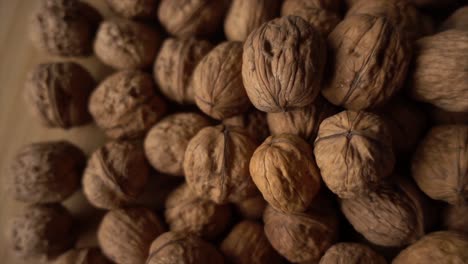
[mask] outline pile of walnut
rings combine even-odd
[[[103,18],[90,5],[75,0],[41,0],[41,8],[32,16],[31,37],[36,47],[44,52],[64,58],[93,55],[117,71],[98,83],[80,64],[72,62],[46,62],[32,69],[27,79],[25,93],[32,110],[45,126],[69,129],[94,121],[110,140],[87,158],[78,147],[64,141],[35,143],[25,146],[13,160],[7,186],[15,199],[31,205],[13,219],[8,229],[11,248],[23,257],[44,255],[58,263],[119,263],[123,264],[218,263],[388,263],[468,263],[468,8],[447,0],[283,0],[107,0],[108,7],[122,18]],[[99,225],[97,236],[100,248],[73,248],[77,234],[72,215],[60,203],[81,187],[91,205],[108,211]],[[180,185],[169,192],[162,211],[146,206],[140,198],[152,177],[178,177]]]

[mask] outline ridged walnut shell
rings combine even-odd
[[[444,229],[457,231],[458,232],[464,233],[468,236],[468,205],[462,205],[458,206],[448,205],[443,212],[443,225]]]
[[[251,138],[255,139],[258,144],[262,143],[270,134],[270,131],[268,127],[267,121],[267,117],[265,113],[252,108],[250,111],[241,115],[237,115],[223,120],[222,123],[226,125],[237,126],[241,127],[247,130]]]
[[[378,254],[366,245],[362,244],[347,242],[342,242],[332,246],[328,249],[320,260],[319,264],[382,264],[386,264],[387,262],[382,256]]]
[[[55,264],[110,264],[110,262],[101,252],[99,248],[81,248],[77,249],[72,249],[59,256],[59,257],[51,263]]]
[[[156,16],[156,12],[159,0],[106,0],[108,7],[114,12],[120,16],[131,19],[152,19]]]
[[[237,212],[242,218],[242,219],[253,220],[260,220],[262,217],[265,209],[268,203],[265,200],[261,194],[254,196],[241,201],[237,202],[234,204]]]
[[[463,6],[465,7],[461,7],[453,12],[442,24],[439,28],[439,31],[443,31],[451,29],[468,30],[468,6]]]
[[[302,18],[293,16],[287,16],[269,21],[253,31],[244,43],[244,48],[242,68],[242,75],[247,94],[254,106],[258,109],[265,112],[276,112],[287,111],[296,107],[303,107],[313,102],[319,93],[326,60],[326,45],[321,34]]]
[[[320,174],[313,158],[312,150],[309,144],[299,137],[291,134],[279,134],[281,135],[271,136],[264,141],[255,151],[250,161],[250,173],[254,182],[262,194],[265,200],[272,206],[278,210],[286,212],[301,212],[307,209],[320,188]]]

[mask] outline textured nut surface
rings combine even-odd
[[[86,158],[82,150],[66,141],[52,141],[48,142],[34,143],[22,147],[12,161],[11,166],[11,172],[6,175],[6,186],[8,190],[12,195],[14,199],[28,203],[50,203],[63,201],[79,188],[81,175],[86,163]]]
[[[156,0],[105,0],[110,9],[119,15],[126,18],[135,19],[150,19],[156,16],[156,12],[158,1]]]
[[[468,6],[465,6],[458,9],[449,16],[442,24],[439,28],[439,31],[443,31],[451,29],[468,30]]]
[[[353,243],[347,242],[343,242],[334,245],[328,249],[324,255],[321,259],[319,263],[322,264],[387,264],[386,260],[367,246],[363,244]]]
[[[255,139],[258,144],[262,143],[270,134],[269,128],[268,127],[266,114],[258,110],[252,109],[252,110],[242,115],[238,115],[222,120],[223,124],[228,125],[235,126],[239,126],[247,130],[251,138]]]
[[[272,20],[255,29],[249,36],[244,44],[242,71],[243,80],[248,96],[256,108],[265,112],[277,112],[286,111],[292,108],[305,106],[313,102],[319,93],[326,60],[326,45],[320,33],[300,17],[287,16]]]
[[[264,211],[267,205],[267,203],[263,197],[262,195],[258,195],[254,196],[238,202],[235,205],[237,212],[244,218],[242,219],[254,220],[258,220],[262,218],[263,214]]]
[[[265,200],[272,206],[278,210],[286,212],[301,212],[307,209],[312,200],[320,189],[320,174],[313,158],[312,150],[309,144],[297,136],[289,134],[279,134],[281,135],[271,136],[264,141],[255,151],[250,161],[250,173],[254,182],[262,194]]]
[[[81,248],[77,249],[72,249],[66,252],[61,255],[55,260],[54,260],[53,264],[110,264],[110,261],[105,258],[105,257],[98,248]]]
[[[450,205],[446,207],[443,213],[443,225],[444,229],[458,231],[458,232],[462,232],[468,235],[468,206],[466,205],[454,206]]]

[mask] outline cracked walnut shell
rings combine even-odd
[[[66,252],[61,255],[55,260],[51,263],[56,264],[110,264],[110,261],[105,258],[105,257],[98,248],[81,248],[77,249],[73,249]]]
[[[120,16],[131,19],[152,19],[156,14],[158,4],[159,0],[106,0],[107,4],[111,10]]]
[[[387,264],[386,260],[367,246],[363,244],[354,243],[348,242],[343,242],[334,245],[328,249],[320,260],[319,264],[339,264],[343,263],[350,264]]]

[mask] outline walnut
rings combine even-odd
[[[399,255],[393,260],[392,264],[415,264],[432,263],[436,264],[449,263],[468,263],[468,255],[466,250],[468,247],[468,237],[452,231],[440,231],[438,232],[434,232],[427,235],[412,245],[401,251]]]
[[[58,62],[56,63],[47,63],[39,64],[29,72],[25,86],[25,94],[32,111],[39,119],[41,123],[48,127],[58,127],[66,129],[88,123],[91,119],[87,106],[89,96],[95,85],[95,81],[88,71],[79,64],[71,62]]]
[[[426,136],[420,143],[413,157],[412,166],[412,175],[421,190],[434,200],[442,200],[451,204],[465,204],[468,200],[468,176],[467,172],[468,162],[468,125],[446,125],[433,127]]]
[[[468,235],[468,205],[462,205],[456,206],[450,205],[445,208],[445,209],[443,213],[443,225],[444,229],[452,230],[464,233]]]
[[[170,231],[185,233],[192,233],[207,239],[211,239],[215,238],[226,229],[230,222],[231,216],[231,210],[229,205],[218,205],[211,201],[198,197],[185,183],[172,192],[167,199],[165,205],[165,218],[170,227]]]
[[[451,112],[440,109],[434,106],[431,112],[432,121],[437,125],[456,124],[463,124],[468,125],[468,112]]]
[[[88,201],[95,207],[105,209],[113,209],[134,203],[138,197],[142,194],[147,183],[150,172],[149,164],[146,161],[142,146],[137,144],[125,141],[111,141],[94,152],[91,156],[83,177],[83,191]]]
[[[263,112],[276,112],[287,111],[293,108],[306,106],[313,102],[319,93],[326,60],[326,45],[320,33],[300,17],[288,16],[269,21],[253,31],[245,41],[242,68],[242,75],[247,94],[255,107]]]
[[[443,31],[451,29],[467,30],[468,28],[468,6],[463,6],[465,7],[461,7],[452,13],[442,24],[439,28],[439,31]]]
[[[131,70],[125,70],[113,74],[105,79],[96,89],[91,96],[89,104],[89,110],[98,126],[105,131],[106,135],[113,139],[122,138],[138,138],[143,136],[165,113],[166,109],[166,105],[162,98],[156,94],[154,84],[150,75],[141,71]]]
[[[242,43],[238,42],[223,42],[217,46],[202,59],[196,67],[193,73],[191,85],[194,91],[195,101],[198,107],[206,114],[216,119],[225,119],[246,112],[251,105],[242,82],[241,70],[242,60]]]
[[[209,36],[216,32],[221,24],[228,7],[229,1],[223,0],[161,0],[161,1],[158,11],[158,18],[165,29],[171,34],[179,37],[200,36]]]
[[[446,0],[442,1],[438,0],[406,0],[409,2],[420,8],[444,8],[452,6],[457,4],[458,0]]]
[[[187,183],[197,195],[203,198],[209,199],[219,204],[238,201],[242,200],[255,194],[256,188],[249,174],[249,161],[255,149],[256,145],[245,130],[239,127],[222,125],[211,127],[206,127],[199,131],[196,136],[191,139],[185,153],[184,162],[184,169]]]
[[[191,234],[171,232],[166,232],[153,241],[151,245],[149,256],[146,262],[148,264],[171,264],[175,263],[192,264],[197,264],[201,263],[208,264],[223,264],[224,262],[223,256],[220,254],[214,246]]]
[[[320,189],[320,174],[313,158],[312,150],[309,144],[297,136],[289,134],[279,134],[281,135],[271,136],[264,141],[255,151],[250,162],[250,173],[254,182],[267,202],[276,209],[285,212],[301,212],[307,209],[307,208]]]
[[[368,15],[356,15],[345,18],[328,37],[330,52],[333,56],[330,67],[331,73],[322,91],[323,96],[332,103],[350,110],[363,110],[384,105],[401,88],[406,77],[407,69],[411,58],[410,54],[409,43],[404,34],[385,17],[376,17]]]
[[[468,112],[468,93],[466,92],[468,84],[468,31],[458,30],[449,30],[431,36],[420,39],[416,42],[416,54],[414,62],[414,69],[410,77],[410,90],[411,94],[414,99],[432,104],[447,111],[458,112]],[[448,45],[452,48],[447,49]]]
[[[85,2],[74,0],[42,0],[39,8],[33,15],[30,25],[30,37],[34,46],[38,49],[51,55],[55,55],[67,57],[74,56],[87,56],[92,54],[92,43],[97,26],[102,16],[92,7]]]
[[[357,264],[387,264],[386,260],[367,246],[362,244],[347,242],[343,242],[334,245],[327,250],[324,255],[320,260],[319,264],[334,264],[338,263]]]
[[[283,4],[283,10],[286,9],[291,10],[299,8],[297,7],[302,7],[303,9],[312,8],[317,8],[322,9],[329,10],[336,13],[340,13],[343,9],[342,0],[285,0]]]
[[[184,176],[183,167],[183,162],[185,151],[190,140],[203,128],[211,124],[207,118],[197,113],[177,113],[166,117],[149,130],[144,142],[145,154],[152,166],[160,172],[175,176]]]
[[[158,2],[157,0],[106,0],[107,4],[111,10],[120,16],[131,19],[152,19],[156,14]]]
[[[181,104],[194,104],[195,100],[193,88],[190,82],[193,71],[199,62],[213,47],[210,43],[204,40],[197,40],[193,38],[183,39],[168,38],[163,43],[155,62],[153,73],[155,79],[162,93],[170,99]]]
[[[60,256],[55,260],[54,260],[53,264],[110,264],[110,261],[105,258],[105,257],[98,248],[82,248],[78,249],[73,249],[66,252]]]
[[[238,213],[243,219],[254,220],[258,220],[262,218],[265,209],[267,205],[267,203],[263,197],[262,195],[256,195],[235,203],[235,207]]]
[[[230,261],[230,263],[247,264],[280,263],[280,256],[278,255],[270,244],[264,233],[263,225],[253,221],[242,221],[235,225],[231,231],[222,242],[220,246],[221,251]]]
[[[255,109],[254,109],[242,115],[233,116],[233,117],[225,119],[222,121],[224,125],[239,126],[247,130],[251,138],[255,139],[258,144],[262,143],[270,134],[267,122],[267,118],[266,114],[262,112]]]
[[[7,237],[11,247],[15,254],[22,257],[37,257],[41,256],[52,257],[63,252],[72,247],[76,237],[73,225],[73,220],[71,215],[64,207],[59,204],[49,204],[45,205],[40,205],[28,206],[12,218],[7,227]]]
[[[248,0],[233,0],[225,19],[224,24],[224,31],[227,39],[233,41],[244,41],[252,31],[264,23],[278,16],[281,2],[278,0],[258,0],[254,1]]]
[[[151,28],[145,25],[140,23],[122,19],[114,19],[102,22],[98,30],[94,44],[94,51],[97,57],[105,64],[117,69],[125,69],[144,68],[151,65],[154,61],[159,47],[161,43],[161,39],[158,33]]]
[[[153,212],[145,208],[138,207],[136,208],[130,208],[114,210],[109,212],[104,216],[97,232],[98,241],[103,252],[108,258],[114,262],[124,264],[144,263],[148,256],[148,252],[152,241],[165,231],[160,220]]]
[[[11,166],[11,173],[5,174],[7,180],[5,183],[8,190],[16,200],[28,203],[50,203],[63,201],[76,191],[79,188],[81,175],[86,163],[86,158],[81,149],[66,141],[49,141],[29,144],[21,148],[12,161]]]

